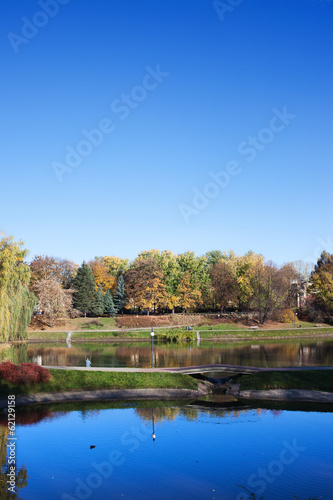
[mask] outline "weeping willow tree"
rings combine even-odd
[[[37,299],[33,293],[29,291],[30,273],[29,267],[24,263],[24,259],[27,255],[28,251],[22,248],[23,242],[14,242],[13,237],[3,237],[0,241],[0,341],[4,341],[21,339],[25,337],[27,327],[30,321],[34,309],[37,303]]]

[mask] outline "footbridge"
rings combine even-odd
[[[90,366],[92,367],[60,366],[47,366],[43,365],[44,368],[50,369],[54,369],[92,371],[121,372],[163,372],[187,374],[192,375],[210,373],[214,372],[237,373],[247,374],[251,373],[281,371],[295,371],[318,370],[332,370],[333,366],[324,366],[316,367],[318,366],[296,367],[277,367],[273,368],[263,367],[258,367],[238,365],[218,364],[211,364],[207,365],[176,367],[138,368],[130,367],[98,367]]]

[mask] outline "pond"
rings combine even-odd
[[[319,341],[308,339],[303,341],[297,340],[255,342],[251,341],[230,343],[210,342],[201,342],[200,345],[194,344],[172,344],[154,343],[154,367],[192,366],[216,363],[265,367],[302,366],[333,366],[333,340]],[[1,359],[9,358],[16,362],[34,362],[48,366],[85,366],[85,359],[89,357],[94,367],[150,367],[152,354],[150,342],[123,343],[74,343],[69,347],[65,344],[55,343],[17,345],[0,352]]]
[[[16,451],[19,490],[18,497],[11,494],[7,496],[4,490],[7,478],[6,458],[7,422],[5,415],[0,419],[1,445],[1,499],[46,500],[148,499],[203,500],[259,500],[332,499],[333,475],[333,448],[332,415],[325,407],[312,407],[312,411],[302,408],[283,405],[267,406],[262,403],[256,406],[234,408],[205,407],[205,403],[165,403],[164,407],[157,407],[151,403],[119,403],[67,404],[60,407],[48,406],[17,408]]]

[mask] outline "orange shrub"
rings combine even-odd
[[[284,323],[292,323],[294,320],[294,311],[290,309],[282,309],[284,310],[276,311],[276,312],[274,316],[274,319],[279,322]],[[296,321],[298,321],[297,316],[296,317]]]

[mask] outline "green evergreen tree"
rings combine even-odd
[[[102,291],[101,285],[99,285],[94,297],[95,298],[93,307],[93,311],[96,317],[97,316],[102,316],[104,312],[104,295]]]
[[[113,300],[116,312],[116,313],[120,313],[123,309],[126,303],[126,299],[125,284],[124,280],[123,275],[120,275],[118,281],[117,288]]]
[[[116,311],[112,297],[112,296],[109,290],[107,290],[104,296],[104,314],[114,317],[116,313]]]
[[[95,283],[92,271],[90,267],[84,261],[80,268],[79,267],[76,275],[74,279],[74,287],[75,291],[73,294],[73,307],[81,312],[86,316],[88,314],[94,313],[95,288]]]

